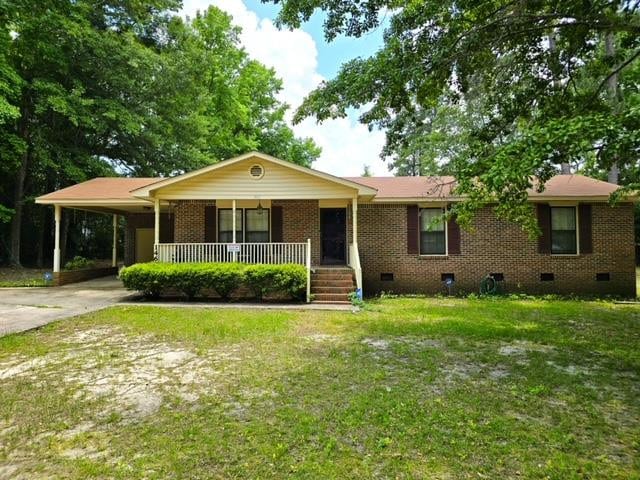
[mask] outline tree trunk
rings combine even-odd
[[[43,268],[44,264],[44,246],[45,242],[46,220],[46,211],[44,207],[39,206],[37,210],[37,220],[36,224],[38,229],[38,238],[37,247],[36,264],[37,268]]]
[[[555,54],[557,50],[556,41],[556,34],[555,29],[548,37],[549,50],[551,54]],[[560,165],[561,173],[563,175],[567,175],[571,174],[571,170],[570,163],[562,161]],[[553,68],[551,68],[553,75],[553,81],[554,89],[560,89],[562,85],[557,73],[558,72],[553,72]],[[558,60],[558,64],[560,63]]]
[[[24,194],[24,189],[31,148],[30,147],[29,114],[29,109],[23,105],[21,116],[19,131],[20,136],[25,142],[26,146],[26,150],[22,156],[19,168],[16,177],[13,196],[14,214],[11,221],[11,227],[10,264],[14,266],[21,266],[21,260],[20,256],[21,246],[21,233],[23,212]]]
[[[612,106],[612,108],[614,115],[618,113],[619,102],[618,81],[618,73],[615,73],[608,78],[607,83],[607,89]],[[615,57],[615,37],[613,33],[610,32],[605,35],[605,53],[606,57]],[[619,167],[616,155],[613,159],[608,175],[608,182],[614,184],[619,184]]]

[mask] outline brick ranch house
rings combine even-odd
[[[477,291],[481,278],[492,273],[510,292],[635,295],[634,219],[632,198],[611,206],[606,202],[618,186],[579,175],[557,175],[548,181],[542,193],[531,191],[528,198],[534,203],[543,235],[534,242],[517,226],[497,219],[489,207],[478,212],[472,231],[461,230],[454,220],[439,223],[431,221],[458,199],[451,193],[455,181],[449,177],[371,177],[341,178],[254,152],[171,178],[97,178],[38,197],[37,203],[54,205],[56,222],[54,272],[60,272],[59,227],[62,207],[114,214],[114,240],[120,214],[126,219],[124,264],[154,260],[169,262],[240,261],[252,263],[300,263],[307,266],[315,300],[342,301],[355,286],[370,294],[378,291],[435,293],[444,291],[443,280],[453,278],[456,291]],[[117,254],[114,241],[113,262],[115,267]]]

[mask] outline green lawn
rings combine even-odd
[[[120,479],[215,478],[365,478],[501,479],[505,478],[594,479],[639,479],[640,473],[640,310],[637,306],[570,301],[425,299],[388,299],[370,303],[365,312],[295,312],[119,307],[55,324],[35,332],[0,338],[0,478],[116,478]]]

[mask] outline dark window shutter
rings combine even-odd
[[[419,210],[417,205],[407,205],[407,254],[419,254]]]
[[[538,224],[541,231],[541,235],[538,239],[538,253],[545,254],[551,254],[551,212],[548,204],[537,204],[537,214]]]
[[[592,208],[590,204],[581,204],[578,208],[579,234],[579,244],[580,242],[579,250],[581,254],[593,254],[592,225]]]
[[[271,238],[272,242],[279,243],[283,242],[283,210],[282,206],[272,206],[271,209]]]
[[[447,226],[448,246],[448,254],[453,255],[457,255],[461,253],[461,235],[460,228],[455,218],[452,217],[448,222]]]
[[[217,218],[216,217],[217,213],[216,206],[211,205],[207,205],[205,208],[205,233],[204,238],[206,243],[215,243],[216,241]]]

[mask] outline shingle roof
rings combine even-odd
[[[129,193],[138,188],[157,182],[161,178],[152,178],[148,177],[144,178],[112,177],[99,177],[61,189],[39,197],[39,200],[86,200],[90,199],[95,200],[137,200]]]
[[[455,186],[455,178],[451,176],[427,176],[423,177],[348,177],[347,179],[369,186],[378,190],[376,199],[387,199],[418,198],[433,199],[440,198],[445,199],[451,195],[451,191]],[[551,178],[545,185],[545,191],[539,192],[534,189],[529,189],[529,196],[533,198],[562,197],[599,197],[608,196],[620,187],[613,184],[577,174],[571,175],[557,175]]]
[[[347,177],[347,179],[377,189],[376,198],[394,199],[403,198],[446,198],[451,195],[451,191],[456,182],[453,176],[440,176],[424,177],[408,176],[406,177]]]
[[[377,190],[376,199],[383,199],[396,200],[421,198],[428,199],[448,199],[451,195],[451,191],[455,184],[455,179],[450,176],[436,176],[434,177],[342,177],[345,179]],[[85,200],[138,200],[130,192],[161,180],[156,178],[98,177],[39,197],[39,200],[44,200],[50,202],[54,200],[78,201]],[[539,193],[531,189],[529,193],[532,198],[581,197],[606,197],[620,187],[613,184],[580,175],[558,175],[549,180],[544,191]]]
[[[556,175],[546,182],[544,192],[537,192],[531,189],[529,192],[530,197],[561,197],[559,196],[573,197],[608,196],[617,190],[620,186],[614,184],[577,174],[571,175]]]

